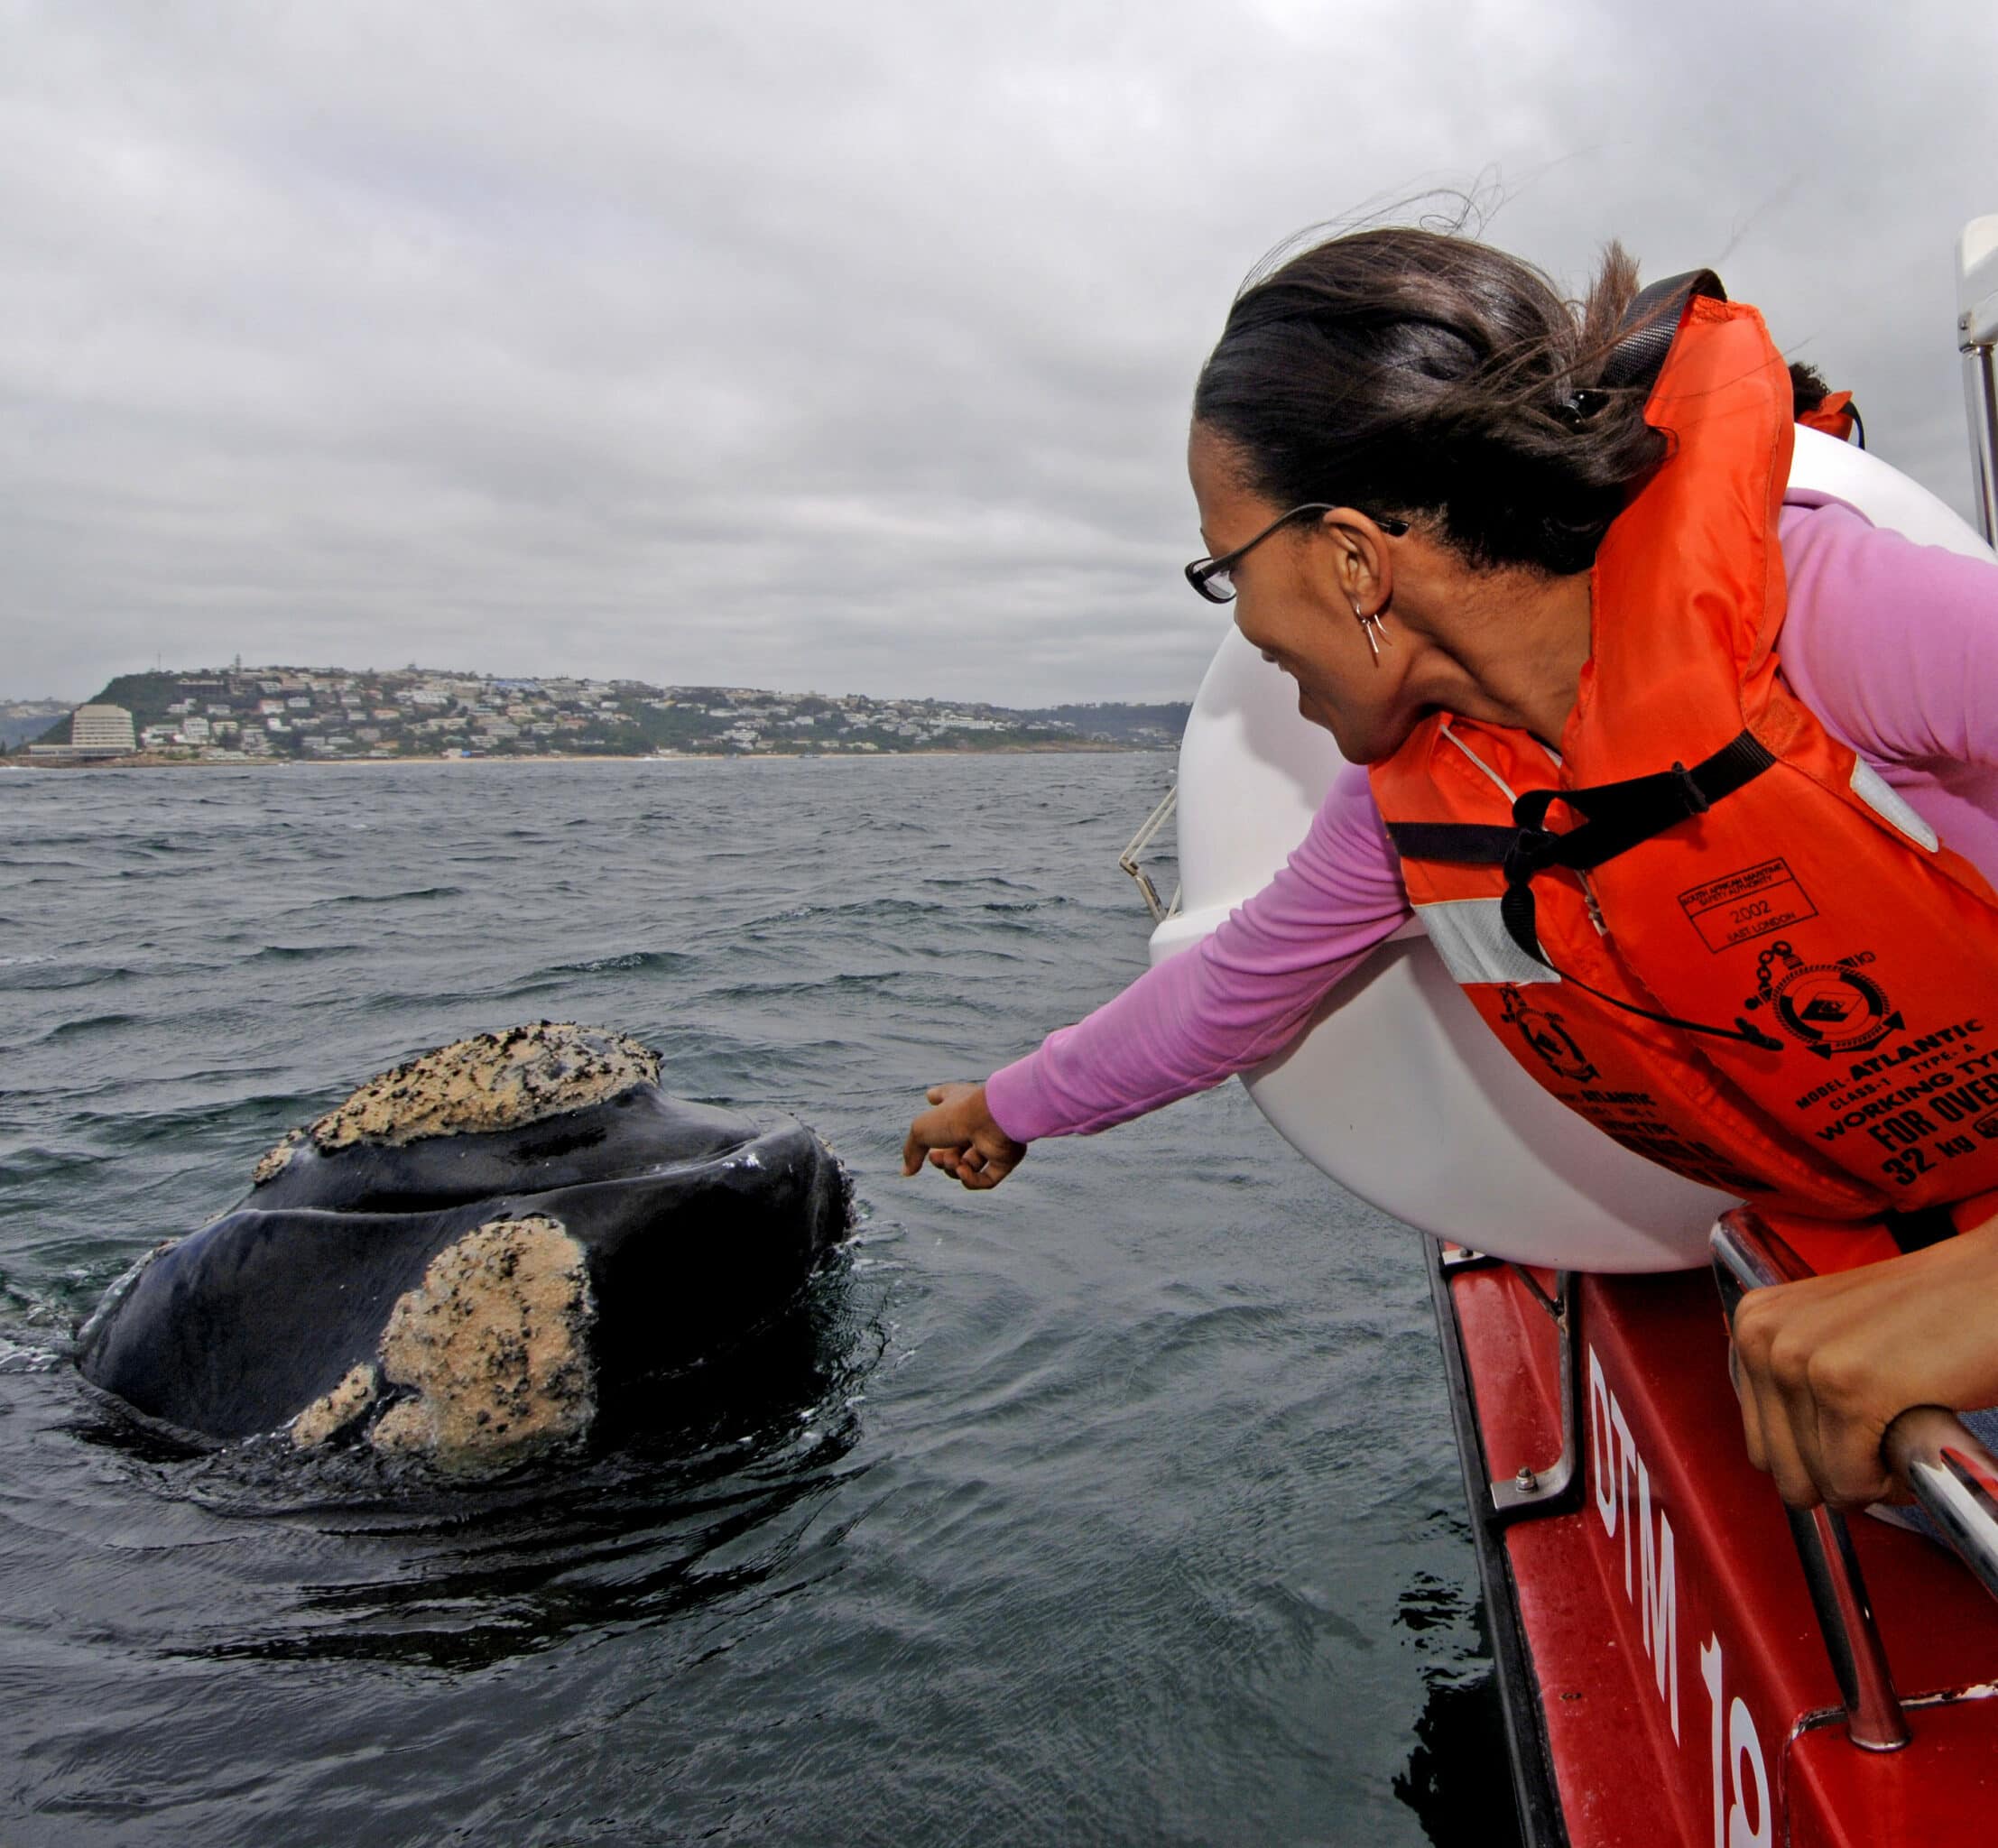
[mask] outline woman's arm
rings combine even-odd
[[[1777,645],[1784,673],[1799,698],[1836,736],[1874,764],[1947,776],[1967,766],[1998,767],[1998,565],[1916,543],[1890,530],[1873,527],[1854,509],[1822,496],[1786,503],[1781,526],[1790,608]]]
[[[1155,967],[1082,1021],[1052,1033],[1038,1050],[992,1076],[986,1095],[994,1119],[1013,1141],[1099,1131],[1206,1087],[1277,1052],[1293,1038],[1327,988],[1357,964],[1411,915],[1394,856],[1362,770],[1347,768],[1337,778],[1305,840],[1267,887],[1237,908],[1208,939]]]
[[[1082,1021],[1052,1033],[1035,1052],[994,1074],[985,1084],[935,1086],[904,1142],[904,1174],[915,1174],[925,1160],[975,1189],[994,1186],[1025,1156],[1025,1144],[1042,1136],[1095,1132],[1208,1086],[1281,1050],[1298,1032],[1327,990],[1411,916],[1400,871],[1363,771],[1349,767],[1337,776],[1305,840],[1267,887],[1235,910],[1209,938],[1151,970]]]

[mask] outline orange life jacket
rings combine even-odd
[[[1850,391],[1827,394],[1815,407],[1797,414],[1795,421],[1831,436],[1840,441],[1848,441],[1860,419]]]
[[[1412,901],[1451,973],[1528,1074],[1617,1141],[1690,1178],[1795,1212],[1847,1221],[1959,1200],[1998,1186],[1998,892],[1794,697],[1774,651],[1785,605],[1778,519],[1792,454],[1790,381],[1754,310],[1698,296],[1688,301],[1644,414],[1672,448],[1606,534],[1593,571],[1592,654],[1557,755],[1524,731],[1433,714],[1370,776]]]

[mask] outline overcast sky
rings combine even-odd
[[[1199,547],[1181,458],[1189,387],[1244,272],[1288,235],[1436,185],[1503,198],[1485,234],[1579,288],[1602,240],[1621,236],[1652,277],[1711,261],[1787,347],[1858,392],[1874,448],[1962,507],[1968,495],[1951,251],[1964,219],[1998,209],[1998,12],[1985,0],[1924,0],[1923,5],[1589,5],[1581,0],[954,5],[570,0],[0,1],[0,694],[86,696],[115,670],[227,660],[553,671],[1004,701],[1190,696],[1224,621],[1178,575]]]

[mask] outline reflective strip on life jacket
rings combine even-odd
[[[1503,899],[1469,898],[1432,903],[1420,910],[1424,928],[1453,978],[1461,984],[1493,982],[1527,984],[1561,980],[1559,974],[1522,947],[1507,929]]]

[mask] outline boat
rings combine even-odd
[[[1812,1236],[1651,1164],[1563,1109],[1517,1071],[1413,922],[1331,993],[1302,1040],[1244,1078],[1255,1103],[1292,1144],[1342,1185],[1422,1234],[1503,1708],[1521,1836],[1531,1847],[1868,1848],[1998,1841],[1998,1463],[1956,1418],[1930,1407],[1902,1415],[1890,1432],[1888,1455],[1947,1544],[1890,1521],[1791,1512],[1746,1457],[1728,1371],[1727,1315],[1747,1289],[1894,1252],[1889,1240]],[[1341,762],[1329,736],[1298,716],[1289,682],[1231,629],[1200,687],[1182,742],[1178,785],[1124,852],[1154,916],[1152,959],[1181,953],[1269,879],[1303,834]],[[1959,319],[1981,537],[1940,501],[1860,448],[1799,428],[1791,480],[1835,494],[1917,540],[1989,557],[1998,539],[1998,215],[1972,221],[1959,241]],[[1162,902],[1142,861],[1176,807],[1180,891]]]

